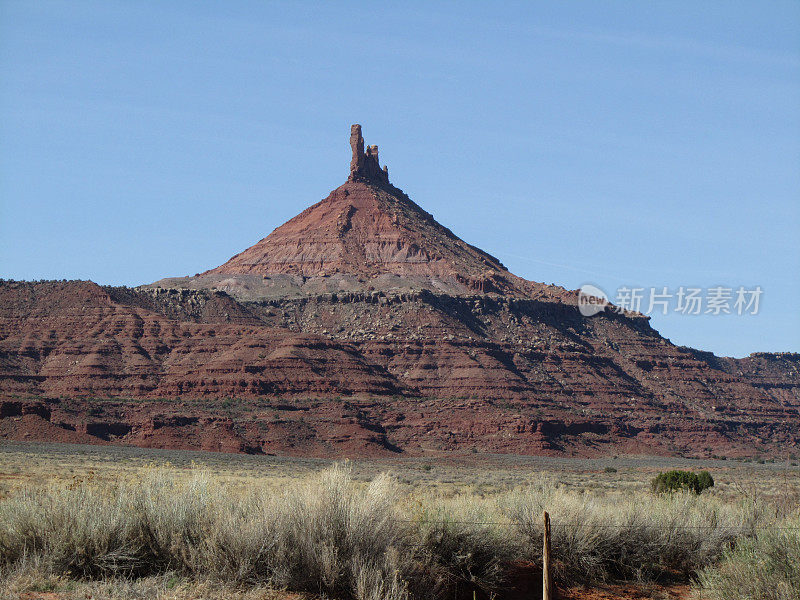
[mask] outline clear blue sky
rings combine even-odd
[[[498,256],[512,271],[529,279],[576,288],[589,281],[612,293],[620,286],[761,286],[764,291],[759,316],[656,316],[652,324],[675,342],[738,357],[759,350],[800,351],[800,2],[654,2],[418,3],[402,9],[384,3],[180,2],[103,2],[0,2],[0,276],[14,279],[83,278],[106,284],[140,284],[175,275],[191,274],[220,264],[344,182],[349,166],[349,124],[362,122],[367,143],[379,145],[393,182],[462,238]]]

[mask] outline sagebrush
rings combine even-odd
[[[365,482],[356,481],[347,467],[339,466],[291,483],[279,491],[254,479],[242,490],[196,469],[187,478],[165,468],[151,469],[136,478],[114,482],[79,481],[69,485],[25,488],[0,501],[0,570],[19,574],[27,564],[52,577],[86,581],[124,578],[130,582],[174,575],[192,581],[226,582],[240,589],[283,589],[355,600],[442,598],[472,590],[500,596],[510,583],[506,576],[510,564],[526,564],[532,579],[541,578],[542,510],[551,512],[556,579],[560,581],[625,579],[654,580],[666,577],[687,579],[725,559],[776,519],[774,511],[749,500],[734,504],[686,493],[648,496],[646,503],[637,495],[600,496],[568,490],[543,477],[521,488],[487,497],[466,494],[409,496],[386,474]]]

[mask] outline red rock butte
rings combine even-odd
[[[348,180],[323,200],[305,210],[260,241],[204,275],[266,275],[289,274],[312,278],[343,274],[367,281],[380,276],[395,276],[417,288],[425,281],[430,286],[465,291],[469,289],[481,291],[488,285],[494,291],[511,291],[526,294],[530,285],[508,272],[498,259],[461,240],[389,182],[387,167],[380,167],[377,146],[365,147],[360,124],[351,127],[350,141],[352,156]]]
[[[388,169],[380,165],[377,146],[365,146],[360,125],[352,125],[350,173],[345,184],[222,265],[193,277],[174,277],[134,288],[103,286],[87,281],[18,282],[0,280],[0,438],[317,456],[421,455],[476,452],[589,456],[616,453],[749,456],[792,452],[800,442],[800,354],[759,352],[741,360],[673,345],[650,326],[648,317],[604,312],[589,318],[578,313],[576,291],[524,280],[508,271],[496,258],[460,239],[389,182]]]

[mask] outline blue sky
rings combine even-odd
[[[378,144],[393,182],[462,238],[494,254],[519,276],[574,289],[589,281],[613,295],[619,286],[762,286],[760,314],[743,316],[654,315],[653,325],[674,342],[737,357],[756,351],[800,351],[800,2],[640,2],[410,3],[400,7],[386,3],[178,2],[0,2],[0,276],[14,279],[78,278],[128,286],[201,271],[222,263],[345,181],[349,160],[349,124],[360,121],[368,144]]]

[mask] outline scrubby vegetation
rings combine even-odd
[[[800,518],[786,521],[781,527],[760,530],[755,537],[744,537],[736,545],[725,552],[722,562],[717,567],[704,569],[698,577],[703,587],[703,597],[715,600],[742,600],[746,599],[773,600],[800,600]]]
[[[714,486],[714,482],[713,478],[708,471],[702,471],[699,473],[689,471],[674,470],[666,472],[663,472],[654,478],[651,484],[652,491],[656,493],[666,493],[680,491],[688,491],[698,495],[707,489]]]
[[[0,502],[0,576],[18,580],[32,570],[58,579],[152,581],[167,587],[170,581],[190,580],[245,589],[283,589],[357,600],[436,598],[473,591],[500,596],[509,585],[508,570],[525,564],[527,578],[539,581],[543,509],[551,513],[556,579],[566,581],[689,579],[697,575],[720,598],[797,598],[788,594],[735,596],[728,591],[745,589],[737,581],[746,581],[754,591],[766,572],[796,590],[799,531],[772,532],[777,514],[752,501],[732,503],[684,492],[648,497],[646,502],[635,496],[605,496],[568,490],[545,477],[512,491],[485,496],[458,494],[445,497],[433,493],[404,495],[395,480],[383,474],[366,483],[354,480],[348,468],[339,466],[291,483],[279,491],[253,480],[245,489],[195,469],[187,478],[161,467],[118,482],[77,481],[69,485],[23,488]],[[753,560],[755,556],[769,556],[767,568]]]
[[[392,480],[381,476],[365,487],[353,486],[345,471],[337,468],[319,475],[314,481],[301,483],[278,497],[255,490],[233,496],[225,486],[198,472],[187,480],[177,479],[165,470],[156,470],[141,480],[100,486],[85,482],[70,487],[24,490],[0,504],[0,560],[6,566],[34,557],[51,571],[79,578],[150,575],[167,572],[200,578],[210,577],[235,583],[266,583],[275,587],[347,597],[402,596],[406,567],[398,550],[406,533],[397,523]]]
[[[587,579],[591,581],[615,579],[637,579],[654,580],[664,576],[678,574],[687,577],[718,559],[724,550],[740,536],[754,531],[765,519],[765,515],[752,502],[730,505],[684,493],[650,498],[644,501],[635,498],[619,499],[565,491],[546,483],[510,494],[505,500],[510,517],[531,540],[533,547],[541,547],[541,511],[546,509],[551,513],[553,546],[557,554],[557,570],[562,579]]]

